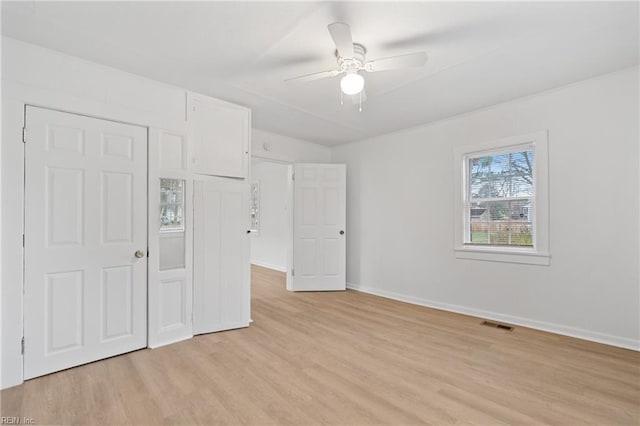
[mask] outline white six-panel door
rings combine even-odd
[[[297,291],[345,290],[346,286],[345,270],[346,266],[346,166],[342,164],[294,164],[293,265],[292,278],[292,290]]]
[[[24,378],[28,379],[84,363],[145,347],[147,331],[146,305],[147,291],[147,132],[145,128],[40,108],[26,107],[26,125],[28,136],[25,148],[25,270],[24,329],[25,337]]]

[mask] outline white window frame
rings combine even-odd
[[[540,265],[550,265],[549,240],[549,183],[548,160],[548,134],[546,130],[538,132],[501,139],[486,143],[454,148],[454,201],[454,232],[455,236],[454,251],[456,258],[488,261]],[[532,247],[486,246],[466,244],[468,237],[468,214],[467,210],[468,198],[468,158],[520,151],[533,149],[533,186],[534,190],[532,224]]]

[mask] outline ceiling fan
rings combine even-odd
[[[374,72],[422,66],[427,62],[427,56],[425,52],[420,52],[384,58],[370,61],[366,61],[366,48],[361,44],[353,42],[349,25],[337,22],[327,26],[336,47],[337,69],[324,71],[300,76],[285,80],[287,82],[307,82],[325,78],[334,77],[345,73],[340,82],[341,92],[347,95],[361,95],[357,98],[353,96],[353,103],[359,102],[361,111],[361,103],[366,99],[365,80],[359,71]]]

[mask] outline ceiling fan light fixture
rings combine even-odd
[[[364,88],[365,81],[363,77],[356,72],[352,73],[349,73],[342,78],[340,82],[340,86],[343,93],[347,95],[354,95],[360,93]]]

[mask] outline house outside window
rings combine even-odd
[[[479,145],[455,149],[454,166],[456,171],[455,238],[456,258],[549,265],[548,240],[548,177],[547,132],[531,134],[513,137]]]

